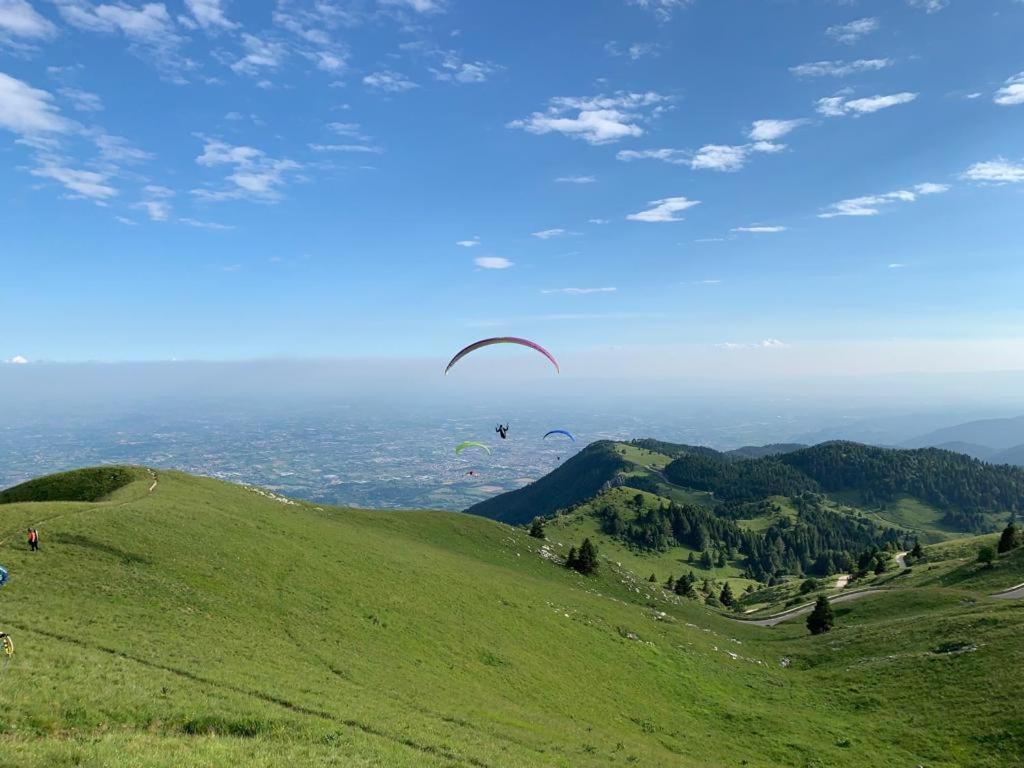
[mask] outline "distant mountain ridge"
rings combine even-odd
[[[742,504],[756,502],[775,496],[792,497],[807,493],[853,494],[863,505],[879,506],[909,495],[945,513],[944,523],[952,529],[966,532],[987,531],[995,525],[990,516],[1024,511],[1024,469],[992,465],[962,454],[940,449],[891,449],[838,441],[786,451],[790,446],[768,446],[723,453],[706,447],[681,445],[652,440],[637,440],[627,444],[596,442],[547,476],[523,488],[493,498],[470,507],[467,512],[518,525],[585,502],[605,488],[625,485],[653,492],[658,482],[666,482],[677,488],[710,493],[717,502]],[[643,453],[627,461],[627,449],[649,453],[649,461]],[[664,463],[659,469],[653,465],[658,455]]]
[[[990,448],[994,453],[1024,446],[1024,416],[1019,417],[977,420],[929,432],[901,443],[901,447],[910,448],[937,447],[956,443]]]

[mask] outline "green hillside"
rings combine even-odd
[[[19,503],[0,506],[0,562],[10,570],[10,582],[0,590],[0,628],[14,636],[17,652],[0,677],[0,763],[6,766],[278,766],[287,764],[363,766],[861,766],[866,753],[879,765],[1004,766],[1024,757],[1024,726],[1019,717],[1020,676],[1002,674],[1024,662],[1019,606],[987,599],[970,577],[958,583],[922,585],[913,599],[894,593],[840,608],[838,628],[828,637],[811,638],[798,622],[769,630],[736,622],[640,580],[604,559],[597,576],[584,578],[556,564],[555,545],[479,517],[452,513],[378,512],[316,507],[240,486],[168,472],[146,473],[107,501]],[[976,653],[952,655],[932,651],[951,632],[976,644]],[[20,534],[30,524],[41,531],[41,552],[27,552]],[[897,631],[909,607],[915,632]]]

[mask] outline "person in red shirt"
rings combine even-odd
[[[33,528],[29,528],[28,533],[28,542],[30,546],[31,551],[38,551],[38,532]]]

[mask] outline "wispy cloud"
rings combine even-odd
[[[797,128],[807,123],[807,119],[792,119],[786,120],[774,119],[755,120],[748,135],[753,142],[774,142],[784,137]]]
[[[235,30],[239,25],[226,17],[223,0],[185,0],[185,4],[195,24],[207,30]]]
[[[573,138],[581,139],[593,145],[598,145],[615,142],[628,137],[638,137],[644,134],[642,125],[663,109],[669,98],[654,92],[618,92],[610,96],[600,95],[593,97],[557,97],[552,99],[546,112],[534,112],[530,117],[507,123],[508,127],[521,129],[531,133],[542,135],[554,132]]]
[[[104,106],[102,100],[97,94],[73,88],[60,88],[59,93],[70,101],[72,106],[76,111],[85,112],[98,112],[103,110]],[[2,0],[0,0],[0,10],[2,10]]]
[[[628,215],[627,220],[648,223],[665,223],[682,221],[684,218],[674,215],[700,204],[701,201],[691,200],[680,196],[651,201],[648,205],[653,206],[647,210]]]
[[[889,263],[887,266],[888,269],[901,269],[906,267],[907,265],[903,263],[893,262],[895,263]]]
[[[771,234],[774,233],[779,233],[787,231],[787,227],[783,226],[765,225],[754,225],[750,226],[737,227],[729,230],[736,233]]]
[[[633,61],[636,61],[646,57],[655,57],[661,54],[662,48],[659,44],[647,42],[638,42],[626,45],[613,40],[608,42],[604,46],[604,50],[608,55],[616,57],[627,57]]]
[[[476,266],[482,269],[495,270],[502,270],[511,268],[515,263],[504,257],[488,256],[481,256],[473,260]]]
[[[437,53],[441,58],[439,66],[430,69],[438,81],[468,84],[482,83],[501,68],[497,65],[487,61],[464,61],[459,54],[453,51],[441,51]]]
[[[532,236],[543,240],[547,240],[552,238],[564,236],[571,233],[562,228],[553,228],[531,233]]]
[[[895,62],[887,58],[880,59],[860,59],[852,61],[820,61],[801,64],[790,68],[790,72],[799,77],[844,77],[855,74],[881,70],[893,66]]]
[[[389,70],[384,70],[372,73],[364,77],[362,82],[367,86],[375,90],[390,93],[399,93],[408,91],[420,87],[415,83],[403,75]]]
[[[576,175],[572,176],[566,176],[558,177],[554,180],[558,183],[585,184],[595,183],[597,180],[595,176],[589,175]]]
[[[922,9],[929,13],[934,13],[942,10],[949,5],[949,0],[907,0],[907,4],[912,7]]]
[[[105,201],[118,195],[118,190],[109,184],[109,175],[101,172],[77,169],[58,164],[56,161],[44,161],[39,167],[33,168],[30,172],[33,176],[54,180],[61,184],[74,195],[98,201]]]
[[[826,28],[826,35],[841,43],[848,44],[853,44],[865,36],[879,29],[879,19],[872,17],[866,17],[843,24],[834,25]]]
[[[216,201],[247,199],[262,202],[275,202],[281,198],[281,187],[285,185],[287,173],[300,169],[299,163],[286,159],[275,159],[268,156],[261,150],[247,146],[235,146],[216,139],[205,139],[203,153],[195,160],[200,166],[211,168],[226,166],[232,169],[223,184],[210,188],[195,188],[191,193],[203,200]]]
[[[1004,86],[995,93],[994,100],[995,103],[1002,106],[1014,106],[1024,104],[1024,72],[1021,72],[1009,78],[1008,78]]]
[[[617,153],[617,159],[626,162],[637,160],[652,159],[676,165],[686,165],[695,170],[711,170],[723,172],[733,172],[741,170],[745,166],[752,154],[761,153],[776,153],[785,150],[785,145],[764,141],[758,141],[751,144],[737,145],[705,145],[694,152],[689,150],[666,148],[647,150],[624,150]]]
[[[383,153],[383,148],[374,145],[352,144],[328,144],[310,143],[307,145],[313,152],[326,153],[350,153],[379,154]]]
[[[999,184],[1024,182],[1024,163],[1013,162],[1002,158],[997,158],[993,160],[975,163],[961,176],[967,180],[977,182]]]
[[[252,76],[261,75],[267,71],[277,69],[285,59],[287,52],[286,46],[281,43],[263,39],[255,35],[246,33],[242,35],[245,54],[231,65],[231,69],[235,72]]]
[[[217,231],[222,231],[233,230],[234,226],[214,222],[198,220],[186,217],[178,219],[179,223],[195,228]]]
[[[883,194],[865,196],[843,200],[832,205],[817,216],[824,219],[840,217],[868,217],[880,214],[883,207],[899,202],[908,203],[915,202],[919,197],[944,193],[950,189],[949,185],[930,183],[924,183],[915,186],[912,190],[900,190]]]
[[[557,294],[574,295],[607,294],[617,292],[617,288],[613,287],[602,287],[598,288],[572,288],[542,289],[541,294]]]
[[[71,123],[60,115],[58,108],[54,105],[52,95],[45,91],[34,88],[22,81],[0,72],[0,127],[23,136],[37,136],[43,134],[65,133],[73,127]]]
[[[31,39],[50,39],[56,35],[57,30],[54,24],[34,10],[31,4],[25,0],[0,0],[0,43],[7,36]]]
[[[903,92],[889,95],[878,95],[871,97],[848,100],[842,96],[827,97],[819,100],[816,108],[819,113],[829,117],[852,115],[856,116],[873,113],[881,110],[912,102],[917,99],[919,94],[910,92]]]
[[[409,9],[422,14],[440,13],[446,10],[447,4],[441,0],[378,0],[379,4],[383,6],[399,7]]]
[[[21,355],[16,355],[10,358],[9,358],[4,361],[6,364],[19,365],[24,365],[29,363],[29,360],[25,357]]]
[[[671,17],[674,11],[684,8],[692,4],[693,0],[627,0],[628,4],[642,8],[651,11],[660,21],[668,21]]]
[[[163,222],[168,220],[171,210],[170,204],[164,201],[156,200],[151,200],[135,203],[132,207],[146,212],[151,221]]]
[[[780,349],[789,347],[790,345],[778,339],[770,338],[759,342],[749,343],[727,342],[721,343],[717,345],[720,349],[733,350],[773,349]]]
[[[457,241],[455,245],[468,248],[477,247],[482,244],[480,239],[477,235],[472,237],[474,238]]]

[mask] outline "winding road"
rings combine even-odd
[[[997,599],[1009,600],[1016,599],[1024,599],[1024,583],[1023,583],[1016,586],[998,593],[991,595],[992,598]]]
[[[810,602],[762,619],[747,619],[732,617],[726,617],[745,624],[764,627],[772,627],[785,621],[809,614],[816,603]],[[841,594],[829,599],[832,605],[853,601],[867,596],[885,591],[878,588],[868,588],[863,590]]]

